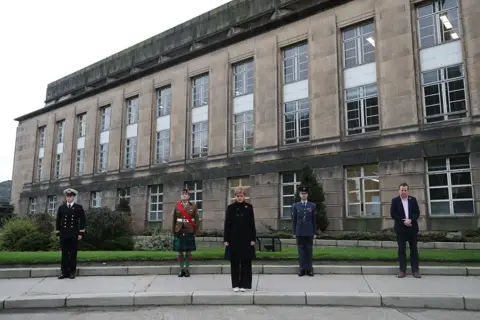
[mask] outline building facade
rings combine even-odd
[[[225,209],[234,196],[232,191],[238,184],[248,188],[248,199],[254,206],[259,230],[266,224],[278,228],[289,226],[294,192],[299,183],[298,171],[307,163],[313,167],[325,191],[329,229],[333,231],[379,230],[393,226],[389,214],[390,200],[397,195],[399,183],[409,182],[411,195],[418,198],[421,209],[420,229],[425,230],[477,229],[480,206],[480,5],[477,0],[414,1],[402,0],[305,1],[301,0],[236,0],[49,85],[45,107],[16,119],[18,124],[13,173],[12,201],[18,213],[56,212],[64,187],[75,187],[80,193],[78,201],[87,207],[114,207],[122,190],[130,198],[136,229],[170,224],[171,212],[182,188],[187,185],[200,209],[203,229],[222,229]]]

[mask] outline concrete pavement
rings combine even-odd
[[[253,320],[344,320],[348,319],[363,320],[448,320],[480,320],[480,312],[449,310],[432,310],[418,309],[410,310],[406,309],[358,307],[321,307],[275,306],[164,306],[160,307],[148,307],[100,308],[84,308],[37,310],[0,310],[0,320],[62,320],[66,319],[75,320],[105,320],[109,319],[122,320],[196,320],[200,319],[217,320],[242,320],[246,319]]]
[[[51,277],[0,279],[0,309],[84,307],[149,306],[182,305],[287,305],[377,307],[410,308],[431,308],[465,310],[480,310],[480,276],[447,276],[427,275],[420,279],[409,277],[400,280],[391,275],[345,274],[318,274],[314,277],[299,277],[293,274],[255,274],[253,280],[253,290],[243,293],[232,293],[229,274],[193,274],[191,278],[179,278],[174,275],[89,276],[61,280]]]

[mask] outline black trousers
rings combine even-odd
[[[297,246],[299,258],[299,262],[300,270],[302,271],[313,270],[312,262],[313,258],[313,236],[297,236]]]
[[[412,272],[419,272],[419,260],[417,244],[417,236],[418,232],[414,229],[408,228],[404,228],[396,230],[398,249],[398,256],[400,267],[400,272],[406,272],[407,261],[406,258],[406,243],[408,242],[410,250],[410,260]]]
[[[77,255],[78,249],[78,239],[75,237],[60,237],[60,244],[62,252],[61,263],[61,273],[64,275],[68,275],[76,272]]]
[[[237,288],[252,289],[252,260],[231,260],[231,274],[232,288]]]

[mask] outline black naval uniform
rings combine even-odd
[[[71,277],[69,278],[74,278],[76,273],[76,266],[78,247],[78,236],[80,235],[83,237],[85,233],[85,226],[86,222],[85,213],[83,207],[77,203],[69,204],[66,203],[61,205],[58,209],[56,223],[56,231],[60,238],[60,244],[62,252],[61,267],[61,274],[60,278]]]

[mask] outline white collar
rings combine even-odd
[[[67,206],[71,207],[76,203],[74,202],[70,203],[67,203]]]

